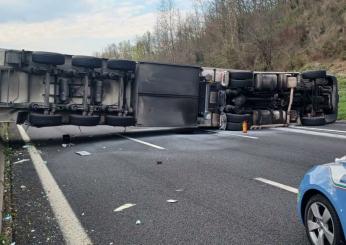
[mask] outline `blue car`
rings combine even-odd
[[[307,235],[311,244],[317,245],[328,244],[332,245],[345,244],[346,224],[346,156],[341,159],[336,159],[335,163],[320,165],[313,168],[306,173],[300,185],[298,197],[298,214],[301,218],[306,230]]]

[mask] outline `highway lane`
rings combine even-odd
[[[264,178],[297,188],[300,180],[305,171],[315,164],[331,162],[334,158],[346,154],[345,140],[336,135],[346,135],[342,132],[321,131],[321,129],[310,129],[297,133],[296,129],[282,131],[273,129],[252,131],[244,138],[242,133],[199,130],[192,134],[181,134],[166,130],[161,132],[130,130],[125,136],[158,146],[162,149],[124,138],[117,135],[122,130],[108,127],[89,128],[60,127],[51,129],[29,129],[28,134],[39,150],[43,159],[47,161],[47,166],[85,230],[94,244],[307,244],[304,229],[295,213],[296,203],[296,194],[253,180],[258,177]],[[23,168],[30,168],[31,162],[14,167],[15,196],[20,194],[19,183],[29,182],[32,178],[24,173]],[[73,141],[75,145],[65,148],[61,147],[61,135],[68,133],[74,136]],[[41,241],[46,237],[25,238],[18,235],[18,245],[29,239],[29,244]],[[126,203],[133,203],[137,205],[115,214],[114,209]],[[322,128],[343,131],[344,123],[337,123],[334,127],[330,125]],[[337,136],[312,135],[307,132],[327,132]],[[88,151],[92,155],[83,157],[74,153],[80,150]],[[19,219],[22,227],[29,227],[26,220]],[[166,203],[167,199],[177,199],[178,203]],[[61,236],[55,238],[57,245]],[[141,221],[141,225],[136,225],[137,220]],[[19,211],[24,209],[19,204]],[[17,200],[23,202],[30,200]]]

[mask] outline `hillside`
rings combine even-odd
[[[341,118],[346,118],[346,13],[346,0],[264,0],[260,1],[236,0],[194,0],[194,9],[188,12],[177,9],[173,0],[162,0],[160,4],[154,31],[149,32],[133,41],[126,41],[109,45],[96,55],[109,58],[121,58],[139,60],[151,60],[176,63],[195,64],[206,66],[258,70],[302,70],[323,68],[339,76],[340,84],[340,111]]]

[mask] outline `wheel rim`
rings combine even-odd
[[[315,202],[310,205],[307,216],[307,224],[308,231],[310,238],[314,245],[323,245],[327,244],[332,245],[334,241],[334,222],[330,212],[328,208],[323,204],[319,202]]]

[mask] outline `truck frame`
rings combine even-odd
[[[149,62],[137,62],[129,60],[105,59],[88,56],[75,56],[56,53],[12,50],[0,49],[0,121],[21,124],[25,123],[35,127],[43,127],[65,125],[90,126],[105,125],[126,127],[130,126],[157,127],[185,127],[208,126],[231,130],[240,130],[244,120],[251,127],[270,125],[287,125],[291,123],[301,123],[305,125],[320,125],[334,122],[337,118],[338,96],[337,79],[333,76],[327,75],[326,71],[292,72],[257,72]]]

